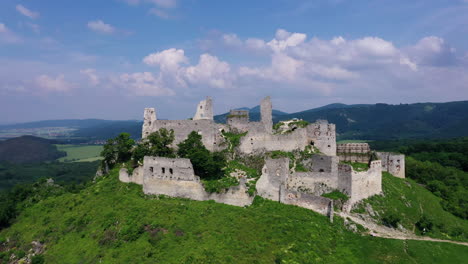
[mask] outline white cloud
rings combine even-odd
[[[80,73],[84,75],[88,78],[90,84],[94,86],[96,86],[100,83],[100,79],[98,75],[97,74],[95,69],[82,69],[84,70],[80,70]]]
[[[273,51],[278,52],[284,51],[286,48],[291,47],[297,46],[301,44],[305,41],[307,37],[306,34],[298,33],[291,33],[286,31],[282,29],[278,29],[276,33],[276,38],[267,43],[267,44]]]
[[[140,73],[136,73],[130,74],[126,73],[119,76],[120,85],[121,85],[127,89],[132,93],[139,96],[170,96],[175,95],[174,91],[163,86],[161,78],[155,77],[152,73],[148,72],[144,72]]]
[[[224,34],[222,37],[225,44],[229,46],[240,46],[242,45],[242,41],[240,40],[236,34],[232,34],[232,33],[230,34]]]
[[[446,66],[455,65],[457,62],[455,51],[456,50],[446,43],[444,39],[437,37],[433,36],[429,36],[422,39],[417,43],[409,48],[407,52],[408,52],[412,59],[416,61],[419,64],[430,66]]]
[[[170,49],[159,52],[153,53],[145,57],[143,60],[144,63],[151,66],[159,66],[162,71],[169,72],[176,72],[180,68],[180,64],[188,63],[188,58],[184,54],[184,50],[172,48]]]
[[[17,5],[16,8],[17,11],[23,15],[30,18],[31,19],[35,19],[39,17],[41,15],[37,12],[31,11],[32,10],[28,9],[22,5]]]
[[[75,85],[66,81],[64,75],[59,75],[55,78],[47,75],[41,75],[36,78],[35,83],[41,89],[46,92],[66,92],[71,90],[74,86]]]
[[[185,72],[185,76],[189,82],[199,84],[207,84],[213,87],[218,88],[227,88],[231,87],[234,76],[232,75],[230,66],[227,62],[221,61],[216,57],[208,54],[202,54],[197,65],[186,68]]]
[[[98,20],[94,21],[91,21],[87,23],[88,28],[96,32],[107,34],[111,34],[116,32],[116,29],[112,25],[104,23],[102,20]]]
[[[8,28],[5,24],[1,23],[0,24],[0,43],[3,42],[9,44],[19,43],[21,42],[21,38],[19,37]]]

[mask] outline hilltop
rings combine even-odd
[[[66,153],[62,151],[58,151],[57,147],[53,145],[53,141],[37,137],[31,136],[23,136],[21,137],[15,138],[4,141],[0,141],[0,161],[5,161],[13,163],[23,163],[38,162],[49,161],[54,160],[61,157],[66,156]]]
[[[90,263],[94,262],[113,263],[212,263],[421,263],[461,263],[468,258],[468,252],[465,246],[443,243],[397,240],[372,237],[358,225],[354,232],[349,230],[341,218],[335,216],[334,223],[330,223],[326,217],[306,209],[257,198],[252,206],[244,208],[215,203],[211,201],[200,202],[182,199],[143,195],[139,185],[119,182],[117,169],[113,171],[77,194],[67,193],[53,194],[35,204],[26,202],[24,210],[11,227],[0,231],[0,238],[4,250],[0,257],[4,259],[12,253],[23,255],[32,247],[30,242],[39,241],[45,248],[45,253],[40,253],[46,263]],[[412,200],[411,196],[406,198],[417,206],[425,200]],[[417,185],[412,185],[412,188],[423,189]],[[393,178],[404,184],[402,179]],[[4,243],[8,237],[10,242]]]

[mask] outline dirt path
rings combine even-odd
[[[370,235],[378,237],[395,239],[404,240],[415,240],[428,241],[449,243],[463,245],[468,247],[468,242],[461,242],[448,240],[438,239],[427,237],[416,236],[415,234],[409,232],[404,232],[391,228],[385,226],[379,225],[374,222],[372,218],[361,215],[355,214],[351,214],[342,212],[338,214],[345,219],[348,218],[354,222],[363,226],[369,230]]]

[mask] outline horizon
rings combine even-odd
[[[224,113],[231,109],[257,104],[265,95],[271,95],[276,110],[293,113],[338,102],[346,104],[371,104],[375,103],[402,104],[424,102],[444,102],[468,100],[468,75],[467,0],[441,1],[367,0],[351,1],[347,0],[243,1],[228,2],[189,0],[156,0],[50,1],[4,0],[0,5],[0,125],[48,120],[69,119],[140,120],[143,107],[155,107],[166,119],[180,119],[193,112],[196,104],[208,94],[214,97],[216,113]]]
[[[143,118],[143,113],[142,117],[138,119],[105,119],[96,117],[74,118],[52,119],[35,120],[22,122],[10,123],[4,123],[0,122],[0,126],[4,126],[25,124],[39,122],[54,121],[77,120],[91,120],[114,121],[129,121],[142,122]],[[273,106],[273,111],[279,111],[284,113],[287,115],[303,112],[324,107],[331,105],[338,104],[350,106],[357,105],[374,105],[378,104],[397,105],[408,104],[406,103],[392,104],[382,103],[378,103],[348,104],[340,103],[332,103],[312,108],[307,109],[303,109],[295,112],[288,112],[278,109]],[[411,104],[440,104],[462,102],[468,102],[468,100],[458,100],[460,101],[432,102],[424,102],[408,103]],[[249,107],[247,106],[243,106],[230,109],[233,110],[247,108],[250,110],[254,108],[261,106],[259,104],[254,106]],[[225,112],[215,113],[214,116],[222,115],[224,114],[228,114],[229,110]],[[172,120],[168,118],[164,117],[157,118],[160,120]],[[216,102],[213,98],[214,106],[214,110],[216,110]],[[184,120],[193,116],[191,115],[179,120]],[[193,109],[197,109],[195,104]],[[196,111],[193,111],[194,115]],[[160,114],[157,112],[158,116]],[[173,120],[178,120],[177,118]]]

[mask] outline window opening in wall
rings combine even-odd
[[[320,169],[319,172],[324,172],[324,169]]]
[[[169,170],[170,174],[173,174],[173,169],[171,167]]]
[[[150,172],[153,172],[154,168],[152,167],[149,168]]]
[[[332,145],[328,145],[329,149],[331,146]]]
[[[310,142],[310,145],[313,146],[314,146],[314,142]]]
[[[200,109],[202,109],[202,106],[200,106]]]
[[[162,171],[163,175],[165,172],[165,168],[163,166]]]

